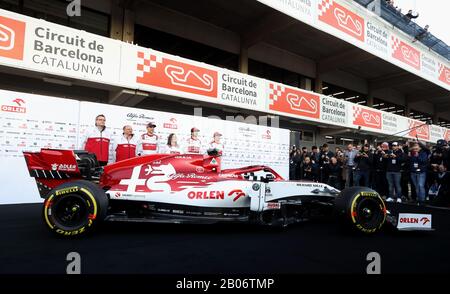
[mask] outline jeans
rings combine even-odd
[[[389,188],[389,195],[387,196],[394,198],[400,198],[400,200],[402,196],[401,181],[401,173],[399,172],[387,172],[386,175],[387,180]],[[394,192],[395,189],[395,194]]]
[[[424,202],[426,193],[425,191],[426,173],[427,172],[422,172],[416,173],[418,172],[412,172],[411,175],[411,180],[415,188],[418,202]]]
[[[354,186],[354,180],[353,182],[354,177],[354,173],[353,166],[346,166],[345,168],[346,172],[346,176],[345,187],[346,188],[350,187],[352,183]]]
[[[356,186],[363,186],[368,187],[369,183],[369,178],[370,174],[369,170],[356,170],[354,173],[354,181],[353,185]],[[361,183],[361,180],[363,180],[363,183]]]

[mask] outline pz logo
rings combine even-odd
[[[20,60],[23,60],[24,47],[25,27],[25,22],[20,21],[6,17],[0,16],[0,57],[3,57]]]

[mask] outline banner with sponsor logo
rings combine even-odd
[[[79,102],[74,100],[58,99],[52,97],[22,93],[0,90],[0,163],[0,176],[3,180],[0,186],[0,203],[38,202],[40,200],[35,182],[29,175],[22,152],[26,150],[37,151],[42,147],[64,149],[75,149],[77,145]]]
[[[413,37],[404,33],[400,30],[392,27],[392,25],[367,9],[352,1],[340,0],[321,0],[311,1],[307,0],[289,1],[275,0],[277,1],[257,0],[260,2],[320,30],[346,41],[358,47],[419,76],[450,90],[450,77],[445,72],[449,70],[450,64],[446,58],[432,51],[427,47],[419,42],[412,43]],[[433,68],[438,67],[438,72]],[[298,11],[307,12],[307,14]]]
[[[265,111],[265,81],[258,78],[186,59],[149,49],[136,46],[129,46],[122,51],[122,71],[120,77],[120,82],[131,87],[163,94],[189,98],[208,102],[261,111]]]
[[[121,46],[122,42],[93,34],[48,22],[44,20],[29,17],[0,9],[0,57],[0,64],[52,74],[104,83],[118,83],[119,77],[120,65],[117,61],[121,53]]]
[[[289,116],[294,116],[299,118],[303,118],[307,120],[320,120],[320,96],[312,92],[306,91],[296,88],[273,82],[268,82],[268,110],[274,112]]]

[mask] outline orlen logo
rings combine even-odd
[[[225,195],[225,192],[223,191],[205,190],[207,191],[189,191],[187,195],[189,199],[224,199]],[[246,195],[243,191],[239,189],[236,189],[231,191],[226,195],[233,198],[233,202],[235,202],[240,198],[245,196]]]
[[[169,121],[169,122],[163,124],[163,127],[169,129],[176,129],[178,128],[177,123],[177,122],[176,118],[171,118]]]
[[[22,106],[26,103],[25,102],[24,100],[20,98],[17,98],[11,101],[13,105],[2,105],[1,107],[1,111],[7,112],[26,113],[26,107]]]
[[[0,16],[0,56],[19,60],[23,60],[24,45],[25,29],[25,22],[20,21],[5,17]]]
[[[400,223],[418,224],[425,225],[430,222],[430,219],[427,217],[423,217],[419,219],[420,218],[414,217],[402,217],[404,218],[400,218]]]

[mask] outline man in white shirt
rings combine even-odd
[[[159,142],[159,138],[154,132],[154,130],[156,126],[153,122],[151,122],[147,124],[147,133],[141,135],[141,146],[138,152],[142,155],[157,154],[159,149],[158,146]]]
[[[222,134],[221,133],[216,131],[213,136],[213,140],[209,145],[209,149],[217,149],[220,156],[221,155],[223,154],[224,147],[223,143],[219,142],[221,141]]]
[[[198,139],[198,134],[200,131],[198,128],[194,127],[191,130],[191,135],[189,139],[187,140],[186,153],[191,154],[202,154],[203,152],[202,144],[199,138]]]

